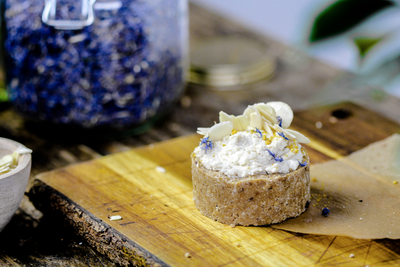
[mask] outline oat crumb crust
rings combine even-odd
[[[263,174],[255,175],[244,178],[231,178],[217,171],[213,171],[206,168],[192,156],[192,169],[193,197],[195,206],[200,212],[203,215],[221,223],[230,225],[255,226],[272,224],[281,222],[288,218],[296,217],[306,210],[307,203],[310,201],[310,183],[309,164],[296,170],[286,174]]]

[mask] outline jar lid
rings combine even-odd
[[[214,37],[199,41],[191,45],[190,58],[189,82],[213,87],[221,87],[246,84],[258,81],[271,76],[275,72],[276,62],[269,54],[267,45],[256,40],[243,36],[222,36]]]

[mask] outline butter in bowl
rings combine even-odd
[[[22,199],[29,180],[31,165],[31,156],[32,150],[17,142],[12,140],[0,137],[0,232],[7,225],[18,208]]]

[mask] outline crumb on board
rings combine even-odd
[[[349,258],[354,258],[355,256],[352,252],[349,256]]]
[[[182,97],[180,101],[181,106],[184,108],[189,108],[191,105],[191,97],[186,95]]]
[[[359,219],[360,221],[364,219],[360,217]]]
[[[398,181],[393,181],[393,184],[396,184],[394,185],[398,184]]]
[[[334,124],[338,122],[338,119],[336,117],[332,116],[330,116],[329,119],[328,119],[331,124]]]
[[[166,215],[166,212],[162,211],[161,213]]]
[[[110,222],[111,221],[121,220],[123,218],[119,215],[115,215],[108,217],[110,218]]]
[[[312,179],[312,182],[317,182],[317,180],[314,176]]]
[[[156,169],[157,171],[162,173],[166,173],[166,172],[165,168],[161,167],[162,166],[157,166]]]
[[[241,244],[240,243],[236,243],[235,246],[237,247],[241,247]]]
[[[232,228],[235,228],[237,226],[234,224],[230,224],[231,229]]]
[[[317,129],[321,129],[322,127],[323,126],[321,121],[317,121],[315,124],[315,125]]]
[[[166,126],[173,132],[179,132],[181,130],[181,126],[177,123],[171,122],[173,123],[170,123]]]
[[[191,254],[188,252],[186,253],[185,254],[186,259],[187,258],[191,258]]]

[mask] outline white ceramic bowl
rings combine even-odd
[[[9,222],[18,208],[22,199],[28,183],[30,174],[31,166],[31,154],[30,153],[26,154],[23,154],[20,156],[18,166],[14,169],[9,172],[4,174],[0,174],[0,233],[4,228]],[[12,140],[0,137],[0,158],[6,155],[11,155],[17,148],[22,147],[26,147],[21,144]]]

